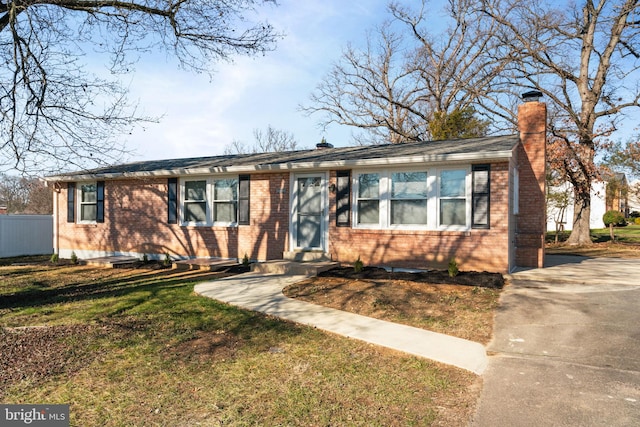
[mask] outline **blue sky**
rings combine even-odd
[[[279,31],[286,35],[275,51],[256,57],[235,57],[231,63],[217,63],[213,77],[179,70],[173,63],[144,61],[138,64],[130,83],[131,99],[139,101],[139,113],[149,116],[162,116],[160,124],[149,124],[135,131],[127,139],[128,146],[135,151],[129,160],[136,160],[217,155],[222,153],[225,146],[235,140],[250,144],[254,142],[253,129],[265,130],[269,125],[276,129],[293,133],[301,146],[311,148],[324,137],[336,146],[349,144],[351,129],[334,125],[323,132],[317,126],[318,117],[308,117],[298,111],[298,106],[308,101],[309,95],[340,57],[343,48],[349,43],[360,45],[364,43],[367,32],[388,18],[386,6],[389,0],[320,0],[290,1],[281,0],[280,6],[261,9],[260,17],[265,18]]]
[[[323,138],[337,146],[350,145],[352,128],[332,125],[323,132],[317,125],[320,116],[306,116],[298,110],[299,104],[309,103],[309,95],[338,60],[347,44],[364,46],[367,32],[388,19],[387,5],[389,0],[281,0],[279,7],[262,7],[255,19],[268,21],[285,36],[278,44],[275,51],[256,57],[234,57],[232,62],[216,63],[213,77],[180,70],[172,60],[166,61],[162,55],[142,59],[130,79],[131,99],[139,103],[138,114],[160,118],[160,123],[147,125],[142,129],[136,129],[125,141],[132,152],[129,161],[187,157],[222,155],[225,146],[237,140],[249,145],[254,142],[253,129],[265,130],[269,126],[293,134],[302,147],[311,148]],[[432,16],[441,14],[445,0],[433,0],[429,2]],[[616,139],[628,140],[634,126],[628,126]],[[636,122],[627,115],[625,122]]]

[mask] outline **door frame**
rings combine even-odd
[[[289,251],[314,251],[321,250],[326,253],[329,251],[329,234],[328,230],[329,222],[328,195],[328,172],[324,171],[316,172],[290,173],[290,208]],[[297,215],[298,203],[298,178],[321,177],[321,201],[322,209],[320,239],[320,246],[312,248],[302,248],[297,246],[298,237],[297,234],[297,223],[298,219]]]

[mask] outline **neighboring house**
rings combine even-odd
[[[334,148],[325,144],[314,150],[139,162],[48,177],[47,182],[54,187],[55,251],[65,259],[73,251],[81,258],[115,255],[147,256],[158,259],[167,253],[174,258],[210,257],[236,259],[271,260],[306,251],[324,254],[337,262],[352,263],[359,257],[365,265],[418,268],[445,268],[452,257],[462,270],[511,271],[515,266],[542,267],[544,258],[545,204],[546,104],[537,101],[537,94],[519,107],[520,135],[441,141]]]
[[[623,213],[625,218],[628,218],[630,213],[629,206],[629,185],[625,173],[616,173],[607,181],[606,188],[606,210],[615,210]]]
[[[626,177],[623,173],[616,173],[605,182],[600,180],[592,182],[591,199],[590,228],[595,229],[604,228],[603,215],[609,210],[617,210],[621,212],[628,218],[630,213],[628,196],[629,188]],[[572,230],[574,216],[573,193],[573,187],[566,182],[561,185],[552,187],[547,190],[554,195],[548,198],[547,209],[547,231],[553,231]]]
[[[640,180],[635,180],[629,184],[629,195],[628,193],[629,210],[630,214],[633,212],[640,212]]]

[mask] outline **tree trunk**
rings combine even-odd
[[[574,185],[574,208],[573,229],[566,243],[570,245],[586,245],[592,243],[590,235],[590,219],[591,205],[590,190],[591,184],[587,181],[586,188],[581,189]]]

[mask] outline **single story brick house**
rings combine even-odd
[[[445,268],[452,257],[462,270],[509,272],[517,266],[542,267],[544,258],[545,202],[546,105],[534,98],[519,106],[519,135],[339,148],[324,146],[311,150],[137,162],[47,177],[46,181],[54,188],[54,251],[66,259],[74,252],[81,259],[104,256],[125,255],[161,259],[168,253],[173,259],[202,258],[242,259],[245,255],[256,261],[280,259],[287,253],[311,251],[348,264],[360,257],[365,265],[414,268]]]

